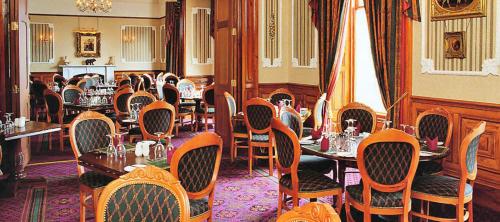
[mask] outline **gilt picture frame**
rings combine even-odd
[[[431,16],[431,21],[435,21],[455,19],[469,18],[482,17],[486,16],[486,12],[487,0],[431,0],[431,10],[430,8]]]
[[[101,45],[101,33],[95,32],[77,32],[75,33],[76,37],[76,57],[94,57],[92,58],[100,57],[101,55],[100,49]]]
[[[446,59],[464,59],[466,54],[465,36],[465,32],[445,32],[444,35],[445,40],[444,47],[444,55]]]

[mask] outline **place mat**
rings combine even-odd
[[[162,169],[169,169],[170,167],[170,165],[166,163],[166,158],[162,158],[164,159],[156,160],[147,159],[147,164],[150,165],[155,166]]]

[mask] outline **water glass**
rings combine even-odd
[[[161,159],[165,157],[165,148],[163,144],[161,142],[161,135],[164,133],[160,132],[156,132],[155,135],[157,136],[158,140],[155,146],[154,151],[154,156],[155,160]]]
[[[106,150],[106,153],[108,157],[113,157],[117,156],[117,151],[113,143],[113,135],[109,134],[107,135],[106,135],[110,140],[108,146]]]

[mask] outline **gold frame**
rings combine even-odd
[[[467,6],[459,10],[454,10],[443,7],[438,1],[440,0],[432,0],[431,3],[430,14],[431,12],[431,21],[437,21],[453,19],[467,18],[484,17],[486,16],[486,12],[487,4],[486,0],[474,0]]]
[[[444,55],[446,59],[464,59],[466,54],[465,36],[465,32],[461,31],[462,32],[445,32],[444,35]],[[457,41],[461,44],[459,44],[459,49],[454,49],[453,45],[453,43]]]
[[[77,32],[75,33],[76,37],[76,52],[75,56],[78,57],[100,57],[101,55],[101,33],[97,32]],[[95,48],[96,46],[95,53],[84,52],[81,46],[82,37],[95,37],[96,39]]]

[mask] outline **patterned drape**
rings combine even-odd
[[[396,100],[403,95],[405,86],[404,85],[406,74],[405,66],[409,65],[406,60],[406,39],[407,35],[405,21],[407,18],[403,13],[409,13],[409,2],[412,2],[413,14],[414,18],[419,17],[418,13],[418,1],[410,0],[405,1],[397,0],[364,0],[370,35],[372,52],[374,61],[375,70],[383,101],[385,108],[393,107],[388,111],[387,118],[393,121],[394,126],[399,125],[402,108],[400,103],[395,104]]]
[[[183,37],[184,33],[182,9],[183,7],[184,1],[178,1],[176,2],[166,2],[166,16],[165,20],[166,34],[166,71],[176,74],[179,77],[184,77],[184,48]]]
[[[416,21],[421,21],[420,8],[420,0],[405,0],[404,12],[406,16]]]
[[[332,93],[342,60],[344,41],[344,32],[347,23],[350,0],[338,0],[334,1],[330,0],[310,0],[309,4],[313,12],[313,16],[312,21],[314,22],[319,34],[319,45],[320,85],[320,90],[327,93],[327,99],[329,99],[331,93]]]

